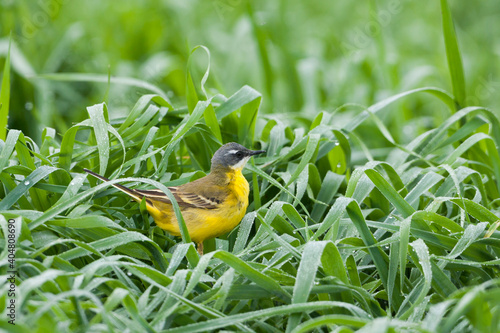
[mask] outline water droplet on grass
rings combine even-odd
[[[24,185],[28,186],[30,183],[27,179],[25,182],[24,180]]]

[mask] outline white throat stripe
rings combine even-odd
[[[241,160],[236,164],[230,167],[233,169],[242,169],[248,161],[250,158],[250,156],[249,156],[247,157],[246,157]]]

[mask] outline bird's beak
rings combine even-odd
[[[252,156],[260,154],[265,153],[267,152],[264,150],[258,150],[256,151],[251,151],[250,150],[249,155]]]

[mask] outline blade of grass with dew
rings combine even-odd
[[[347,213],[358,230],[364,243],[367,247],[372,259],[378,270],[379,276],[385,287],[387,285],[388,277],[388,257],[381,251],[379,247],[372,247],[377,243],[373,235],[368,228],[366,222],[356,201],[352,200],[347,204],[346,209]],[[396,309],[400,307],[402,303],[401,292],[399,283],[395,283],[392,303]]]
[[[109,144],[109,140],[106,121],[104,117],[104,109],[107,107],[103,104],[98,104],[87,108],[94,129],[94,133],[96,140],[99,153],[99,158],[98,163],[93,163],[99,165],[99,174],[104,175],[108,166],[109,154],[110,148]]]
[[[318,254],[323,252],[326,242],[310,242],[305,245],[304,249],[298,270],[292,298],[292,304],[302,303],[306,303],[313,285],[314,285],[316,273],[321,261],[321,256]],[[288,319],[287,328],[287,332],[290,332],[292,328],[296,327],[302,314],[293,314]]]
[[[9,115],[10,105],[10,60],[11,38],[9,41],[9,45],[3,70],[2,82],[0,90],[0,140],[6,140],[7,128]]]
[[[226,318],[214,319],[201,323],[192,324],[182,327],[168,330],[168,332],[174,333],[179,332],[202,332],[227,326],[228,321],[233,324],[255,320],[286,314],[305,312],[326,309],[334,307],[344,308],[362,316],[364,312],[355,306],[346,303],[331,301],[324,301],[320,302],[314,302],[303,304],[297,304],[281,306],[263,310],[259,310],[225,317]]]
[[[15,150],[20,164],[29,168],[34,171],[37,167],[35,163],[35,160],[30,150],[27,146],[26,138],[23,133],[19,133],[18,139],[15,145]],[[29,187],[28,191],[30,192],[31,202],[37,210],[44,210],[51,206],[49,200],[45,192],[34,187]]]
[[[0,154],[0,172],[3,171],[6,166],[8,166],[9,159],[13,152],[21,132],[17,130],[10,130],[8,134]]]
[[[370,112],[377,112],[382,109],[386,106],[406,96],[421,92],[425,92],[435,96],[446,104],[450,109],[454,109],[454,101],[452,96],[451,96],[445,91],[441,89],[432,87],[423,87],[398,94],[385,99],[371,106],[366,110],[352,120],[348,125],[344,127],[344,130],[351,132],[353,131],[362,123],[368,118]]]
[[[30,188],[41,180],[46,177],[51,173],[57,170],[57,168],[48,166],[41,166],[33,171],[29,176],[24,179],[24,181],[20,182],[18,186],[7,195],[0,203],[0,210],[6,210],[16,203],[20,197],[24,195]]]

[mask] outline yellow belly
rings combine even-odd
[[[239,170],[232,173],[232,178],[229,184],[229,194],[219,209],[182,208],[181,211],[191,238],[194,242],[199,243],[205,240],[219,236],[228,232],[235,228],[241,221],[245,214],[248,206],[248,201],[249,187],[248,183]],[[159,209],[149,210],[158,226],[175,236],[180,236],[180,231],[179,226],[171,205],[163,204]]]

